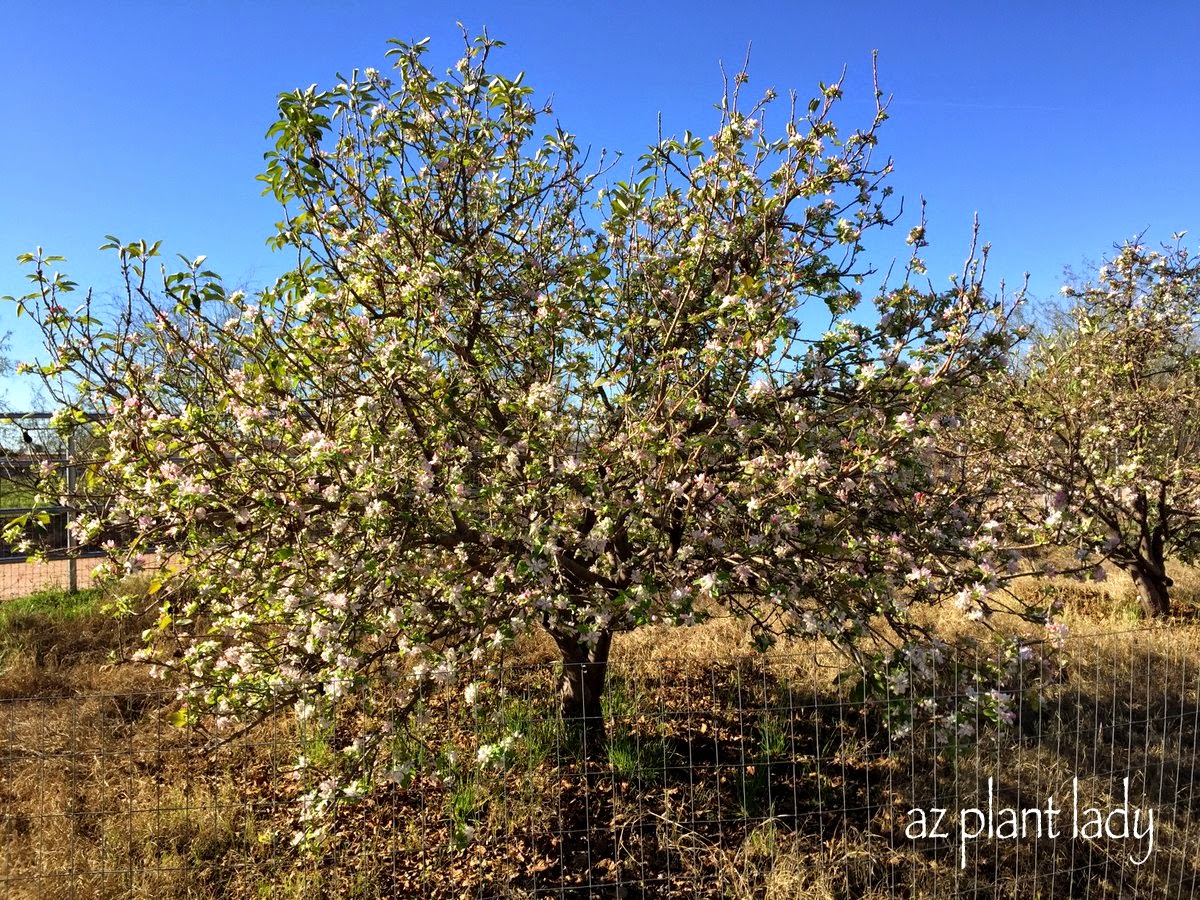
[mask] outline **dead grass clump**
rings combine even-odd
[[[617,636],[614,640],[612,657],[623,664],[650,663],[664,659],[705,661],[720,658],[752,656],[756,653],[750,640],[749,622],[726,614],[716,614],[699,625],[690,626],[659,625],[646,627]]]
[[[1177,615],[1194,619],[1200,611],[1200,568],[1172,561],[1168,563],[1167,571],[1174,583],[1170,590],[1171,599]]]

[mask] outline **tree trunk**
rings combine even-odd
[[[1147,561],[1140,561],[1129,570],[1145,613],[1148,618],[1163,618],[1170,615],[1170,602],[1168,590],[1173,581],[1165,574],[1165,564],[1161,562]]]
[[[605,727],[602,709],[602,698],[606,680],[611,634],[606,632],[593,644],[581,641],[576,636],[552,635],[562,654],[561,713],[568,726],[581,728],[585,744],[585,754],[592,755],[604,747]]]

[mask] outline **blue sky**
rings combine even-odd
[[[0,25],[0,77],[7,109],[0,131],[0,295],[24,293],[26,283],[14,257],[37,246],[68,257],[67,272],[102,295],[118,287],[114,257],[97,251],[106,234],[163,241],[164,251],[206,256],[231,284],[263,285],[288,264],[264,247],[278,215],[257,181],[278,93],[313,83],[327,86],[355,66],[385,68],[385,39],[432,37],[431,60],[450,66],[461,46],[455,21],[507,41],[496,70],[521,71],[540,96],[553,95],[556,117],[586,145],[635,155],[656,136],[659,113],[666,133],[710,133],[720,86],[719,62],[735,69],[752,43],[751,88],[797,89],[802,99],[846,68],[846,96],[837,119],[847,130],[870,121],[872,49],[878,49],[881,86],[894,97],[879,149],[897,163],[893,184],[907,211],[896,241],[912,226],[921,196],[928,202],[930,274],[938,284],[961,267],[975,213],[992,248],[991,285],[1019,283],[1028,270],[1033,295],[1050,298],[1062,282],[1063,268],[1097,260],[1117,241],[1143,232],[1155,242],[1187,228],[1192,246],[1200,241],[1200,64],[1200,2],[980,3],[591,3],[224,2],[13,2]],[[0,309],[0,333],[13,330],[12,357],[25,360],[37,353],[37,337],[7,304]],[[29,403],[29,386],[5,379],[10,408]]]

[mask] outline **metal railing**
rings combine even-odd
[[[56,504],[37,506],[6,502],[11,498],[30,498],[35,486],[35,469],[42,464],[52,465],[65,473],[67,497],[74,498],[77,494],[80,463],[76,430],[70,430],[64,438],[51,424],[53,413],[26,410],[22,412],[0,412],[0,532],[16,518],[37,516],[44,517],[43,521],[29,521],[24,536],[36,544],[36,549],[48,559],[62,564],[38,567],[29,565],[30,552],[18,552],[6,542],[0,546],[0,596],[7,596],[27,588],[33,590],[59,580],[65,569],[65,588],[72,593],[77,592],[90,567],[79,563],[81,559],[97,559],[104,555],[98,549],[78,546],[72,526],[78,510],[71,506]],[[8,567],[21,567],[18,575]]]

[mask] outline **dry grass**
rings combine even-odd
[[[151,680],[145,667],[126,662],[147,622],[134,617],[117,618],[100,609],[110,598],[97,595],[91,609],[76,609],[47,594],[41,609],[12,613],[12,606],[0,610],[0,728],[0,893],[7,897],[193,897],[197,886],[207,881],[206,871],[234,871],[245,852],[248,804],[230,772],[238,772],[237,761],[198,772],[193,739],[165,722],[175,705],[173,693]],[[126,590],[145,588],[134,581]],[[236,845],[234,857],[224,857]]]
[[[764,659],[752,650],[744,624],[724,617],[692,629],[655,628],[622,637],[614,644],[608,759],[587,759],[550,712],[553,648],[544,638],[530,638],[511,655],[499,724],[483,722],[450,701],[434,705],[423,728],[467,753],[488,727],[515,726],[526,736],[509,770],[485,775],[443,765],[443,776],[388,788],[342,813],[323,857],[308,857],[289,845],[300,787],[287,773],[297,730],[285,719],[213,758],[197,752],[202,742],[166,724],[174,703],[143,670],[123,662],[142,625],[90,612],[70,619],[46,612],[2,623],[0,658],[0,895],[15,897],[633,897],[1185,897],[1200,879],[1194,848],[1200,835],[1200,796],[1193,791],[1200,715],[1200,629],[1185,622],[1148,628],[1117,578],[1098,586],[1054,582],[1073,632],[1067,678],[1055,687],[1032,732],[954,752],[892,743],[834,685],[843,660],[818,644],[786,643]],[[1128,774],[1134,806],[1153,806],[1160,817],[1156,850],[1146,864],[1134,867],[1126,858],[1132,846],[1119,840],[979,840],[970,846],[965,870],[955,841],[912,840],[904,833],[914,808],[961,809],[985,803],[989,776],[1002,802],[1022,808],[1069,796],[1076,776],[1085,805],[1112,806]],[[1174,574],[1182,606],[1196,605],[1200,574],[1184,568]],[[938,622],[947,629],[968,627],[945,614]],[[474,829],[473,841],[455,843],[461,828]]]

